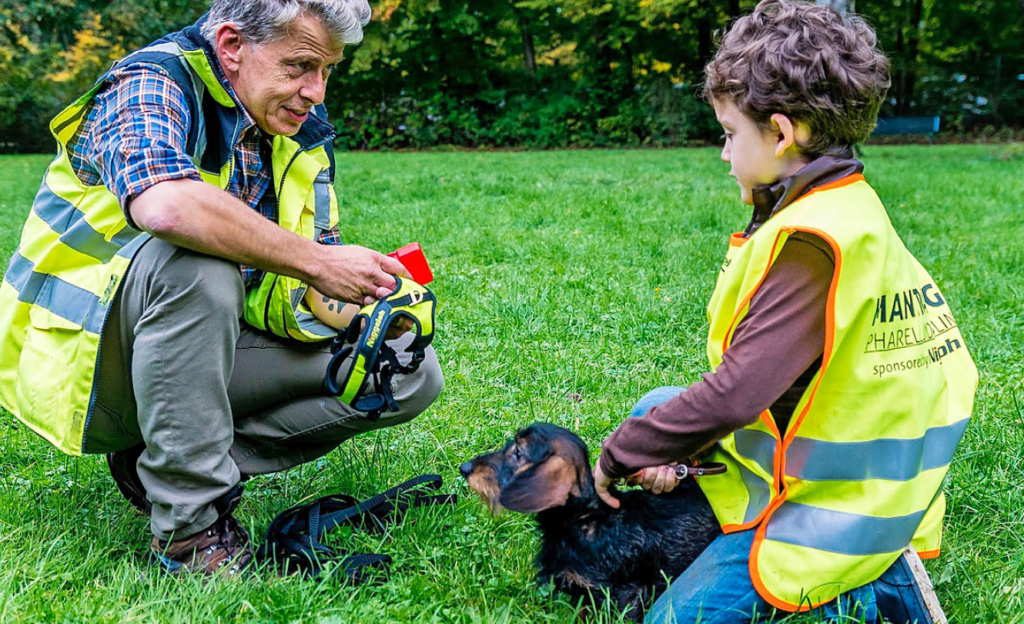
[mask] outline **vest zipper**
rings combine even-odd
[[[299,147],[286,166],[282,175],[280,185],[276,191],[276,197],[278,212],[278,221],[280,218],[282,209],[281,204],[281,192],[284,186],[288,172],[299,155],[307,151],[321,147],[333,139],[336,135],[332,134],[328,134],[325,138],[318,142],[307,147]],[[268,296],[265,303],[264,316],[264,327],[266,331],[271,331],[269,325],[269,316],[272,297],[279,275],[275,275],[274,280],[268,292]]]
[[[104,313],[104,318],[99,331],[100,338],[98,342],[95,368],[91,392],[84,423],[81,444],[82,455],[86,454],[86,444],[89,425],[98,396],[99,366],[104,342],[102,338],[114,305],[114,301],[118,296],[139,251],[152,237],[145,233],[140,233],[138,237],[145,237],[132,254],[127,266],[118,283],[115,291]]]

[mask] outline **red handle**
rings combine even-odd
[[[433,275],[418,241],[404,246],[394,252],[387,254],[387,255],[400,261],[406,268],[414,281],[422,285],[430,283],[433,279]]]

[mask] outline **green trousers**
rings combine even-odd
[[[323,456],[345,440],[360,433],[405,422],[423,412],[441,392],[444,380],[432,348],[415,374],[395,377],[392,388],[400,409],[373,421],[323,392],[322,385],[330,355],[329,344],[308,345],[257,332],[241,322],[245,293],[238,265],[152,239],[137,254],[111,310],[101,339],[96,401],[86,434],[85,452],[107,453],[146,443],[137,468],[152,505],[151,529],[159,539],[183,538],[208,528],[218,517],[211,503],[239,482],[241,474],[252,475],[284,470]],[[391,343],[401,355],[410,338],[407,334]]]

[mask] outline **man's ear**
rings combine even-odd
[[[226,71],[231,72],[237,72],[239,68],[242,51],[245,42],[240,32],[235,24],[231,23],[224,23],[217,29],[215,39],[215,49],[219,60]]]
[[[554,456],[544,462],[531,466],[517,475],[502,489],[499,499],[500,504],[507,509],[523,513],[534,513],[565,504],[571,492],[574,488],[578,491],[576,470],[570,462],[560,456]]]

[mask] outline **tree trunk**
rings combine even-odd
[[[908,36],[907,40],[904,70],[902,74],[903,85],[901,89],[902,95],[902,100],[899,114],[905,115],[910,113],[910,107],[914,97],[917,77],[919,43],[921,36],[921,23],[923,15],[923,0],[914,0],[911,11]]]
[[[515,16],[521,35],[524,53],[525,63],[526,70],[532,75],[536,70],[535,53],[535,46],[532,32],[528,29],[526,16],[512,3],[510,7]]]
[[[713,52],[713,26],[710,8],[704,8],[700,13],[697,19],[698,39],[698,59],[700,67],[704,67],[711,59]]]
[[[739,0],[729,0],[729,4],[728,13],[730,19],[734,19],[740,16],[740,4]],[[1024,9],[1024,0],[1021,0],[1022,5],[1022,9]]]
[[[527,71],[531,74],[534,74],[536,70],[534,41],[532,33],[521,26],[521,32],[524,51],[525,63]]]

